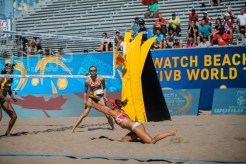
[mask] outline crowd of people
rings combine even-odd
[[[245,37],[246,25],[246,17],[245,8],[241,8],[240,13],[236,18],[234,14],[231,7],[228,7],[223,16],[223,18],[217,18],[214,20],[210,17],[207,11],[203,11],[201,18],[195,8],[192,8],[189,14],[188,29],[183,29],[181,20],[178,17],[176,13],[172,13],[171,19],[167,20],[163,16],[158,9],[158,3],[153,0],[150,4],[148,8],[148,13],[144,13],[145,20],[140,18],[136,17],[131,27],[132,38],[136,37],[139,32],[145,31],[147,38],[155,36],[156,40],[151,49],[181,48],[200,47],[220,46],[224,46],[231,45],[233,40],[233,33],[242,33]],[[118,50],[123,50],[124,46],[124,41],[118,30],[115,37],[115,48]],[[97,51],[109,51],[113,49],[112,44],[110,45],[106,42],[102,42],[100,47]],[[146,27],[144,22],[150,18],[158,18],[153,21],[152,29]],[[181,34],[181,29],[185,31],[185,38],[183,41]],[[106,33],[106,38],[109,38]],[[219,2],[214,2],[218,4],[219,6]]]

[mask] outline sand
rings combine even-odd
[[[234,115],[226,116],[206,116],[180,116],[172,117],[172,121],[150,122],[144,124],[148,133],[153,136],[161,132],[177,129],[178,131],[176,136],[169,137],[162,140],[153,145],[145,144],[138,142],[134,142],[124,143],[119,141],[124,135],[128,133],[128,130],[122,129],[117,125],[115,131],[110,130],[105,117],[87,117],[82,123],[79,128],[76,129],[76,133],[70,134],[70,128],[75,122],[77,118],[18,118],[15,126],[12,131],[13,136],[9,137],[2,136],[5,132],[9,118],[4,118],[0,124],[0,164],[11,163],[25,164],[28,163],[57,163],[61,164],[86,163],[98,163],[102,164],[115,163],[148,163],[164,163],[172,162],[199,163],[204,163],[229,162],[233,163],[238,162],[246,162],[246,116],[238,116]]]

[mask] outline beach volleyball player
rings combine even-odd
[[[84,110],[77,120],[73,127],[71,131],[73,133],[75,130],[87,115],[89,114],[91,107],[86,105],[87,104],[91,102],[93,100],[88,96],[91,95],[92,95],[94,90],[101,89],[103,90],[103,94],[101,98],[100,96],[99,104],[104,105],[107,100],[106,93],[106,88],[105,79],[102,77],[97,75],[97,70],[96,66],[91,66],[89,69],[89,71],[90,77],[86,79],[85,83],[84,92],[84,100],[85,108]],[[108,121],[113,131],[114,129],[114,125],[112,117],[106,114],[105,115],[108,120]],[[90,88],[90,92],[88,94],[88,88]]]
[[[12,78],[0,78],[0,122],[2,118],[2,109],[8,114],[11,119],[10,118],[9,124],[7,130],[5,134],[6,136],[10,136],[10,132],[16,121],[17,117],[16,113],[10,102],[10,100],[11,99],[7,98],[7,92],[15,102],[17,101],[14,96],[12,92],[11,87],[13,80]],[[4,69],[2,70],[1,74],[12,74],[14,69],[15,64],[6,64]]]
[[[120,140],[123,142],[130,142],[135,141],[139,139],[145,143],[151,144],[155,144],[156,142],[169,136],[175,136],[177,131],[176,129],[167,132],[161,133],[155,136],[156,137],[151,137],[146,131],[144,125],[138,122],[136,122],[130,119],[130,117],[120,108],[125,105],[126,105],[127,101],[123,102],[120,100],[114,99],[116,100],[110,100],[110,101],[113,106],[113,108],[112,109],[104,105],[96,103],[92,101],[88,102],[88,104],[87,105],[96,109],[97,110],[113,117],[116,123],[124,129],[127,129],[131,131]],[[97,102],[93,97],[91,97],[93,100]]]

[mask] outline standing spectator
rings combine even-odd
[[[211,26],[212,26],[212,18],[208,16],[208,12],[206,11],[204,11],[203,14],[202,20],[205,20],[206,24],[207,24]]]
[[[196,47],[196,41],[193,40],[193,38],[189,38],[189,40],[188,38],[185,46],[185,48],[189,48]]]
[[[161,16],[163,15],[159,14],[159,19],[156,19],[153,26],[153,33],[156,34],[158,28],[164,36],[165,34],[166,36],[166,19]]]
[[[163,47],[163,43],[164,35],[162,34],[161,33],[160,29],[157,29],[157,31],[156,36],[155,34],[156,39],[153,45],[154,49],[164,48]]]
[[[233,24],[234,22],[234,15],[232,11],[232,8],[230,7],[227,8],[227,13],[229,13],[231,21],[232,21]]]
[[[212,30],[211,26],[207,25],[204,19],[203,19],[201,23],[201,25],[198,29],[198,31],[199,35],[197,39],[199,45],[200,41],[200,39],[204,37],[205,37],[209,40],[207,41],[211,41],[210,35],[211,35]]]
[[[138,33],[139,29],[139,18],[137,17],[135,17],[134,22],[131,28],[134,32],[133,36],[136,37]]]
[[[180,32],[181,32],[180,23],[181,23],[179,18],[176,18],[176,14],[174,13],[173,12],[172,17],[169,21],[169,24],[168,31],[171,30],[177,34],[178,37]]]
[[[191,38],[196,42],[197,41],[198,31],[198,27],[196,26],[194,21],[192,20],[188,28],[188,30],[186,35],[186,39]]]
[[[191,21],[194,21],[197,26],[198,23],[198,17],[199,19],[198,12],[197,14],[195,8],[192,8],[191,13],[189,15],[189,24],[187,25],[190,25]]]
[[[158,18],[158,3],[156,1],[152,0],[150,0],[150,3],[148,7],[148,12],[144,14],[144,17],[147,18]]]
[[[214,42],[217,41],[219,46],[224,46],[229,45],[230,42],[232,38],[231,35],[227,34],[224,30],[225,29],[219,29],[219,33],[218,33],[213,37],[212,41],[212,45],[214,45]]]
[[[140,29],[139,29],[138,33],[143,32],[142,41],[142,43],[148,39],[152,37],[152,33],[151,30],[145,27],[145,21],[142,19],[139,20],[139,25]]]
[[[120,36],[120,32],[118,31],[116,31],[115,40],[114,38],[115,44],[115,49],[117,50],[121,50],[121,43],[123,42],[123,38],[124,37]]]
[[[214,3],[219,6],[220,6],[220,0],[210,0],[211,7],[213,7]]]
[[[232,36],[233,32],[232,34],[233,30],[233,25],[232,21],[230,17],[230,14],[228,13],[226,13],[224,19],[223,25],[225,30],[228,34]]]
[[[203,48],[208,47],[212,46],[211,45],[211,44],[208,40],[207,42],[207,38],[205,36],[203,39],[202,37],[202,42],[199,43],[197,47]]]
[[[237,20],[237,24],[236,29],[237,33],[241,33],[245,34],[246,30],[246,16],[245,9],[243,8],[241,8],[240,13],[240,15],[238,15]]]
[[[164,39],[164,47],[162,48],[172,48],[173,43],[175,38],[174,34],[172,30],[169,30],[168,33],[167,37]]]

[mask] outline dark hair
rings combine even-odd
[[[120,107],[125,106],[127,104],[128,100],[126,98],[124,101],[118,100],[120,99],[115,99],[116,106],[117,105]]]
[[[90,66],[89,69],[89,71],[92,67],[96,68],[97,71],[97,67],[93,65],[94,66]]]

